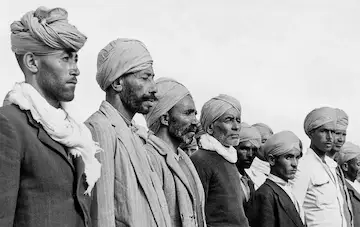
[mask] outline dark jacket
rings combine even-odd
[[[275,183],[271,180],[267,179],[263,185],[256,191],[254,196],[249,203],[248,209],[246,213],[251,227],[305,227],[292,201],[285,191]]]
[[[88,195],[84,195],[86,184],[84,176],[84,164],[81,157],[75,159],[68,155],[63,146],[50,138],[41,125],[36,122],[32,117],[30,111],[23,111],[13,104],[0,108],[0,226],[3,227],[19,226],[34,227],[91,227],[89,210],[91,199]]]
[[[355,190],[352,185],[350,185],[346,180],[346,186],[348,190],[350,196],[352,207],[352,209],[354,217],[353,216],[354,223],[354,227],[356,227],[360,226],[360,193]]]

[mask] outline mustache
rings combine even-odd
[[[143,101],[158,101],[158,98],[154,95],[156,94],[153,94],[149,95],[144,95],[142,98]]]

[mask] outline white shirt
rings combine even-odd
[[[255,190],[257,190],[265,181],[269,175],[270,171],[270,166],[268,162],[263,161],[256,157],[255,158],[251,166],[249,169],[245,169],[246,172],[252,181],[253,181]]]
[[[360,183],[356,180],[353,182],[347,179],[346,180],[359,194],[360,192]]]
[[[344,200],[342,196],[336,172],[337,163],[329,157],[325,156],[325,164],[313,150],[309,148],[307,152],[300,161],[298,166],[298,170],[295,178],[292,182],[292,190],[297,200],[303,208],[305,213],[305,221],[308,227],[346,227],[347,225],[344,213],[344,205],[343,207]]]

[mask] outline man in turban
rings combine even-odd
[[[11,46],[20,67],[25,77],[25,82],[16,83],[13,89],[7,95],[4,101],[5,106],[0,108],[0,205],[0,226],[53,227],[70,227],[91,226],[90,211],[91,193],[96,181],[100,176],[100,164],[95,157],[95,153],[101,150],[93,140],[90,132],[85,125],[75,121],[68,113],[64,104],[73,100],[79,71],[77,66],[78,52],[86,42],[86,37],[72,25],[68,21],[68,14],[66,10],[61,8],[48,9],[44,7],[40,7],[34,11],[30,11],[23,16],[20,21],[16,21],[11,24]]]
[[[346,142],[342,147],[337,158],[338,165],[342,170],[344,174],[347,188],[350,196],[352,207],[354,223],[354,226],[360,226],[360,183],[356,180],[360,174],[360,147],[350,142]]]
[[[86,122],[92,133],[95,141],[99,142],[104,151],[97,156],[102,164],[102,175],[97,185],[96,206],[91,207],[98,213],[92,217],[95,224],[102,227],[127,226],[162,227],[171,226],[169,214],[164,193],[159,179],[150,161],[144,146],[146,131],[135,125],[132,119],[135,113],[147,114],[156,100],[157,89],[154,80],[154,74],[152,66],[153,61],[145,45],[140,41],[132,39],[116,39],[108,44],[99,52],[97,62],[97,73],[96,78],[99,85],[106,93],[106,100],[102,102],[100,107]]]
[[[304,123],[304,128],[305,132],[311,140],[310,147],[299,164],[297,173],[292,186],[294,195],[304,209],[306,224],[310,227],[314,226],[321,227],[341,227],[351,226],[351,223],[347,223],[344,208],[344,199],[342,195],[338,178],[336,172],[337,163],[325,154],[333,149],[337,117],[335,109],[328,107],[322,107],[312,110],[306,117]]]
[[[239,173],[236,166],[237,158],[237,152],[235,148],[239,143],[239,136],[241,125],[241,106],[238,100],[228,95],[222,94],[211,99],[204,104],[201,111],[200,121],[203,132],[199,139],[199,150],[190,157],[194,164],[204,187],[205,195],[205,207],[206,221],[208,226],[235,226],[248,227],[249,225],[243,209],[244,195],[240,181]]]
[[[256,192],[249,205],[249,208],[247,214],[249,220],[250,226],[263,227],[273,226],[280,227],[305,227],[301,218],[301,208],[295,197],[292,193],[289,181],[294,178],[296,173],[299,159],[302,157],[302,145],[300,140],[293,132],[287,131],[282,131],[271,136],[264,145],[263,152],[271,167],[270,173],[268,178],[265,182]]]
[[[246,169],[250,168],[251,165],[255,157],[255,153],[257,153],[260,147],[261,138],[260,134],[256,128],[247,124],[243,122],[241,126],[240,135],[239,145],[234,147],[237,151],[237,155],[238,159],[236,165],[238,169],[241,182],[242,189],[245,195],[244,202],[244,208],[246,212],[246,204],[255,191],[254,184],[245,171]]]
[[[158,91],[157,95],[158,101],[151,110],[145,117],[148,127],[150,131],[146,148],[148,151],[156,171],[160,178],[167,202],[173,227],[188,227],[205,226],[204,201],[204,192],[201,182],[194,166],[187,154],[179,147],[181,143],[190,144],[193,140],[199,123],[196,117],[197,113],[193,99],[190,93],[186,87],[180,83],[170,78],[161,78],[156,81]]]
[[[255,153],[255,157],[250,168],[245,170],[248,175],[252,181],[253,181],[255,190],[256,190],[264,183],[270,172],[270,166],[268,162],[266,160],[264,156],[262,147],[270,136],[274,134],[271,128],[267,125],[263,123],[257,123],[253,125],[260,133],[261,137],[261,145],[259,150]]]

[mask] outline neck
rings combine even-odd
[[[160,127],[160,128],[156,134],[155,132],[155,135],[167,143],[167,144],[173,149],[171,150],[177,154],[178,152],[177,150],[180,144],[180,143],[177,139],[170,135],[168,128],[169,127]]]
[[[322,158],[322,161],[325,161],[325,156],[326,152],[324,152],[317,148],[311,143],[310,148],[318,155],[321,160]]]
[[[329,158],[334,159],[335,156],[337,152],[338,151],[332,150],[326,153],[326,154]]]
[[[245,169],[240,166],[241,165],[236,164],[238,170],[240,174],[244,176],[245,174]]]
[[[108,93],[106,95],[106,101],[110,103],[121,115],[121,116],[125,118],[126,121],[131,122],[135,114],[135,112],[130,110],[131,109],[126,108],[121,100],[119,95],[112,95]]]
[[[33,87],[48,103],[55,108],[60,108],[61,106],[60,101],[56,100],[55,98],[50,95],[44,94],[46,93],[42,91],[38,85],[38,84],[32,81],[31,82],[31,77],[26,77],[25,80],[25,82]]]
[[[283,179],[285,178],[279,175],[281,174],[277,174],[275,171],[274,172],[272,168],[270,171],[270,175],[271,174],[278,177],[286,182],[288,182],[288,179]]]

